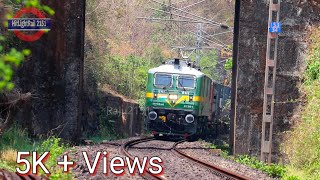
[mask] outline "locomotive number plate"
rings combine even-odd
[[[191,105],[184,105],[184,109],[185,108],[193,109],[193,106]]]

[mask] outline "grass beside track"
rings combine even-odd
[[[27,132],[22,130],[18,128],[20,127],[14,126],[3,133],[0,137],[0,169],[5,169],[15,173],[17,165],[16,160],[18,151],[22,151],[27,152],[36,151],[40,154],[50,151],[50,156],[45,163],[46,166],[51,173],[50,178],[54,180],[57,179],[72,179],[74,175],[70,174],[63,173],[63,169],[61,167],[57,167],[57,158],[59,157],[69,149],[69,146],[62,143],[60,138],[50,137],[47,139],[37,141],[33,141],[29,138]],[[45,173],[40,171],[40,175]]]
[[[283,149],[284,153],[288,155],[291,164],[287,167],[290,174],[294,175],[300,179],[320,179],[320,28],[313,29],[310,37],[309,56],[307,60],[307,68],[305,72],[304,83],[301,90],[306,96],[307,103],[306,103],[301,114],[302,118],[292,131],[288,133],[288,141],[283,144]]]

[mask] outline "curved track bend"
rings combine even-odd
[[[194,157],[190,156],[181,150],[180,151],[177,147],[177,145],[182,143],[186,141],[184,140],[182,141],[176,142],[173,146],[172,150],[182,156],[187,158],[188,159],[208,168],[212,170],[217,173],[220,177],[225,177],[228,179],[245,180],[249,180],[250,178],[244,176],[231,171],[220,167],[216,165],[210,164],[199,159]]]

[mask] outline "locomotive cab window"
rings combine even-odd
[[[155,77],[154,81],[154,85],[157,87],[171,87],[172,85],[172,75],[162,74],[156,74]]]
[[[177,85],[178,83],[177,87],[180,88],[194,89],[195,87],[195,77],[193,76],[178,76],[178,80],[176,81],[178,81]]]

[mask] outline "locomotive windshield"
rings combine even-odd
[[[195,86],[195,78],[192,76],[179,76],[178,81],[178,87],[185,88],[194,88]]]
[[[155,77],[155,81],[154,84],[155,86],[166,87],[171,87],[172,83],[172,76],[170,75],[161,74],[157,74]]]

